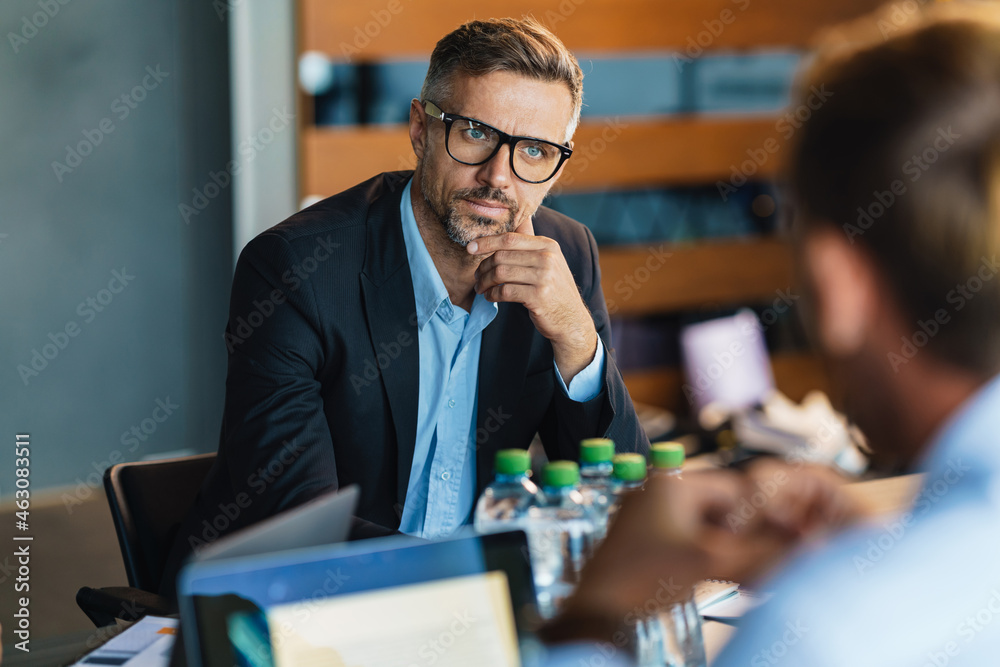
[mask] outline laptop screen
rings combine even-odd
[[[528,637],[536,617],[531,571],[523,532],[480,536],[467,535],[437,542],[421,542],[405,536],[189,565],[180,577],[182,624],[189,663],[214,667],[218,665],[397,665],[520,665],[518,643]]]

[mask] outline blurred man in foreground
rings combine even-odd
[[[832,95],[799,132],[790,159],[790,185],[794,204],[793,243],[802,278],[809,294],[808,324],[846,395],[848,410],[884,461],[927,474],[911,511],[887,521],[856,524],[825,544],[810,540],[764,587],[776,592],[774,599],[742,620],[739,630],[715,665],[995,665],[1000,651],[1000,378],[1000,162],[1000,25],[995,10],[962,9],[924,19],[905,28],[872,16],[838,32],[805,73],[801,89],[823,85]],[[587,639],[606,657],[631,609],[642,607],[665,575],[684,585],[706,576],[747,579],[763,571],[804,536],[841,523],[853,513],[837,490],[811,473],[797,474],[772,464],[744,476],[728,473],[689,476],[683,483],[654,484],[625,506],[607,542],[591,563],[576,596],[545,634],[551,643]],[[746,526],[725,521],[761,481],[789,480]]]

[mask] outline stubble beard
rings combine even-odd
[[[432,190],[428,171],[423,169],[421,175],[421,191],[425,202],[452,242],[463,248],[473,241],[481,237],[515,231],[519,205],[500,189],[486,186],[456,190],[445,202],[434,202],[429,195]],[[507,215],[498,219],[472,214],[461,214],[458,210],[459,201],[473,199],[499,203],[509,209]]]

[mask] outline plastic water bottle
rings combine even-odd
[[[498,532],[520,528],[527,530],[528,516],[529,509],[543,501],[538,487],[529,479],[530,458],[528,450],[514,449],[497,451],[495,458],[495,477],[493,482],[486,487],[477,504],[474,514],[474,528],[481,533]]]
[[[657,665],[666,665],[670,667],[705,667],[706,661],[701,620],[694,598],[692,588],[682,600],[674,603],[656,617],[645,619],[646,630],[655,646],[654,652],[663,651],[655,659]],[[650,479],[662,478],[676,480],[683,480],[682,467],[685,460],[684,446],[675,442],[662,442],[651,445],[651,466],[649,472]]]
[[[544,619],[553,617],[563,599],[568,596],[577,582],[584,563],[591,550],[593,535],[593,524],[590,513],[579,490],[579,467],[574,461],[558,461],[547,464],[543,469],[542,475],[544,503],[529,509],[528,540],[539,611]]]
[[[614,456],[612,461],[613,469],[611,484],[611,503],[608,509],[607,527],[610,527],[624,498],[631,492],[641,490],[645,482],[647,471],[647,464],[644,456],[637,453],[622,453]]]
[[[675,478],[682,479],[682,469],[685,459],[685,451],[682,444],[675,442],[662,442],[651,445],[651,467],[649,472],[650,476]]]
[[[614,443],[610,438],[593,438],[580,441],[580,490],[586,505],[590,507],[594,526],[594,537],[595,545],[607,535],[608,513],[613,500],[612,483]]]

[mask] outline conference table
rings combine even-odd
[[[846,491],[873,517],[881,517],[904,511],[910,506],[918,490],[922,479],[921,475],[902,476],[852,483],[845,486]],[[28,667],[66,664],[93,646],[96,638],[99,642],[108,638],[107,634],[115,634],[116,630],[97,629],[66,636],[34,642],[32,654],[8,654],[3,657],[3,667]],[[703,632],[709,666],[714,661],[736,630],[735,626],[715,621],[704,621]]]

